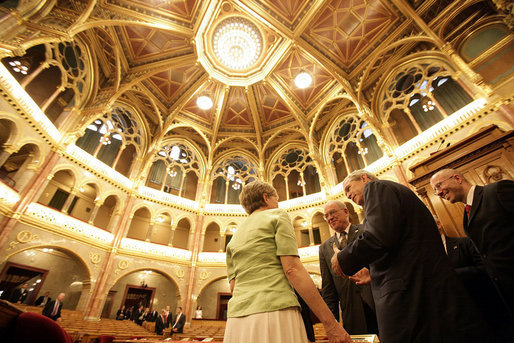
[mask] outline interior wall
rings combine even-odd
[[[169,305],[172,312],[175,313],[175,309],[179,300],[180,295],[177,287],[178,286],[163,275],[153,270],[151,274],[146,274],[142,271],[138,271],[127,275],[118,280],[111,290],[116,292],[113,298],[113,304],[109,318],[115,318],[116,312],[121,306],[127,285],[131,285],[140,286],[142,281],[144,280],[148,287],[152,287],[156,289],[155,291],[152,308],[159,311],[163,308]]]
[[[75,257],[59,251],[45,252],[39,249],[30,249],[19,253],[8,259],[8,262],[16,263],[38,268],[49,270],[47,276],[34,300],[40,295],[43,295],[46,291],[50,292],[50,295],[54,300],[58,294],[62,292],[66,293],[66,297],[63,302],[63,308],[68,309],[75,310],[79,300],[82,287],[78,287],[83,281],[88,280],[88,272],[81,262],[77,261]],[[5,262],[0,267],[0,271],[5,266]]]
[[[199,304],[202,308],[203,312],[202,314],[204,319],[216,319],[217,301],[218,297],[218,293],[230,293],[230,288],[228,280],[224,278],[213,282],[205,287],[201,292],[197,300],[197,304],[193,307],[196,308]]]

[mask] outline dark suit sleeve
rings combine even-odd
[[[176,328],[178,332],[183,332],[183,328],[185,324],[186,318],[184,314],[183,313],[177,324],[175,328]]]
[[[364,189],[365,216],[364,231],[357,239],[338,254],[338,260],[343,271],[347,275],[352,275],[364,267],[366,267],[385,254],[388,250],[397,246],[398,242],[401,242],[402,232],[403,225],[399,222],[399,218],[403,218],[402,211],[402,200],[401,195],[398,189],[379,181],[374,181],[367,184]]]
[[[324,250],[324,245],[321,245],[319,249],[319,258],[320,266],[322,281],[322,296],[325,302],[333,314],[337,321],[339,321],[339,315],[338,302],[339,304],[338,296],[334,281],[331,274],[330,270],[331,266],[328,266],[326,262]]]
[[[51,313],[55,303],[55,301],[50,301],[46,303],[44,308],[42,312],[43,315],[49,317]]]
[[[473,282],[476,278],[480,277],[484,277],[486,273],[484,265],[479,253],[470,239],[466,237],[462,237],[455,239],[459,246],[464,259],[463,264],[454,268],[455,272],[459,275],[459,277],[464,283],[469,282]]]
[[[503,180],[498,182],[498,195],[499,201],[503,208],[506,213],[510,213],[514,212],[514,181],[508,180]]]

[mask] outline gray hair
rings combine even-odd
[[[347,209],[347,207],[345,203],[339,200],[329,200],[325,205],[325,206],[330,204],[333,203],[337,204],[340,209]]]
[[[370,180],[375,181],[380,179],[374,174],[370,172],[363,169],[360,170],[353,171],[352,173],[351,173],[344,179],[343,184],[344,184],[349,181],[355,181],[360,179],[362,175],[366,175]]]

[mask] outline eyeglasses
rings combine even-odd
[[[443,183],[453,178],[455,176],[453,175],[448,178],[441,181],[434,185],[434,192],[437,196],[438,191],[440,190]]]
[[[325,220],[327,220],[334,215],[339,211],[343,210],[341,209],[336,209],[329,211],[330,212],[324,214],[324,216],[323,216]]]

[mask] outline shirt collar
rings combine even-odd
[[[470,189],[467,195],[466,202],[466,204],[471,206],[473,203],[474,196],[474,192],[476,187],[476,185],[473,185]]]
[[[349,230],[351,226],[351,224],[350,222],[343,232],[346,232],[346,236],[350,235],[349,234]],[[341,231],[341,233],[337,232],[336,232],[338,240],[339,238],[340,240],[342,233]]]

